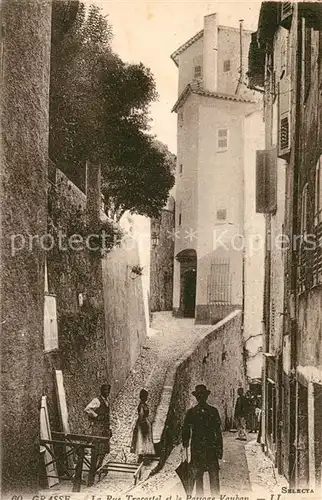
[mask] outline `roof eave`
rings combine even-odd
[[[179,64],[177,58],[176,60],[176,56],[175,54],[177,53],[172,53],[174,54],[171,54],[170,58],[171,58],[177,67],[179,67]]]
[[[172,112],[177,112],[177,111],[182,103],[183,103],[191,92],[192,91],[191,86],[189,83],[184,89],[178,98],[171,111]]]
[[[183,44],[175,51],[174,51],[170,57],[172,58],[178,67],[176,60],[177,57],[194,43],[200,39],[203,35],[204,30],[201,30]]]

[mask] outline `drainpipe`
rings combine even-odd
[[[235,94],[238,94],[240,90],[241,85],[244,83],[244,76],[243,57],[243,20],[242,18],[239,22],[240,32],[240,59],[239,78]]]

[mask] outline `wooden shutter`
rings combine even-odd
[[[280,23],[284,28],[289,29],[290,29],[291,25],[292,15],[293,11],[293,7],[292,2],[281,2],[281,6]]]
[[[256,213],[266,213],[267,209],[266,208],[266,176],[265,159],[264,155],[265,151],[257,150],[256,153]]]
[[[277,171],[276,167],[277,161],[276,148],[269,150],[256,150],[256,213],[270,213],[275,211],[277,206]]]
[[[266,163],[267,179],[268,177],[267,184],[268,188],[267,199],[267,209],[269,213],[275,212],[277,207],[277,153],[276,148],[266,151]]]
[[[278,156],[287,159],[291,149],[291,79],[290,75],[286,75],[279,83],[279,92],[278,107],[279,111],[278,126]]]

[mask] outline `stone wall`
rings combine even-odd
[[[2,120],[2,136],[1,159],[2,171],[1,202],[2,228],[1,251],[2,255],[1,278],[2,333],[1,337],[2,403],[3,416],[1,429],[2,453],[1,482],[2,498],[16,491],[20,495],[28,491],[37,491],[39,462],[39,412],[42,393],[43,333],[44,269],[44,254],[36,238],[46,233],[46,185],[48,145],[48,126],[51,14],[51,2],[42,0],[23,1],[15,0],[2,1],[1,39],[1,74],[3,81],[1,96]],[[18,243],[28,242],[30,236],[36,237],[31,247],[22,249],[13,254],[10,243],[12,235],[22,235]]]
[[[53,250],[47,254],[48,281],[49,293],[54,294],[56,298],[58,333],[58,351],[45,352],[44,392],[47,396],[49,414],[52,430],[62,430],[57,405],[57,395],[55,385],[55,370],[62,370],[63,375],[70,430],[75,433],[86,433],[88,429],[88,420],[83,410],[90,400],[99,393],[100,385],[108,380],[109,372],[107,341],[105,333],[105,326],[101,256],[99,252],[91,252],[85,247],[77,250],[69,245],[67,238],[72,234],[83,234],[88,199],[60,170],[56,168],[55,187],[49,194],[49,215],[54,225],[67,235],[62,241],[61,249],[57,248],[57,241]],[[96,233],[94,219],[91,232]]]
[[[151,219],[151,237],[155,233],[159,239],[159,243],[154,249],[151,244],[150,271],[150,306],[151,312],[172,310],[173,282],[174,238],[170,237],[174,227],[174,205],[170,210],[162,210],[160,219]]]
[[[137,246],[134,240],[130,240],[129,243],[113,250],[102,262],[104,290],[105,324],[108,350],[109,370],[109,375],[112,386],[112,398],[116,395],[123,385],[140,352],[141,347],[146,337],[146,324],[143,294],[142,277],[132,273],[132,267],[139,265],[139,255]]]
[[[191,393],[197,384],[205,383],[211,392],[208,402],[212,405],[216,406],[220,414],[223,428],[227,429],[232,428],[234,408],[237,397],[237,387],[245,387],[245,367],[243,353],[243,343],[241,327],[241,312],[237,310],[215,325],[213,330],[178,361],[174,369],[174,376],[171,400],[166,422],[161,439],[161,463],[162,465],[174,446],[180,443],[182,426],[185,413],[196,402]]]

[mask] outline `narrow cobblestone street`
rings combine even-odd
[[[163,409],[159,406],[164,386],[164,382],[167,371],[170,366],[209,331],[209,326],[194,326],[194,319],[173,319],[171,312],[162,312],[154,313],[151,331],[152,335],[148,338],[134,367],[124,386],[113,403],[111,419],[112,423],[113,435],[111,442],[111,450],[110,459],[129,462],[135,461],[136,457],[130,454],[130,447],[133,427],[137,416],[138,397],[140,389],[145,388],[149,391],[149,405],[151,417],[155,419],[158,406],[161,414]],[[154,439],[160,432],[157,426],[163,423],[154,422]],[[161,418],[158,413],[157,421]]]
[[[137,396],[142,387],[146,387],[149,391],[149,404],[154,422],[154,436],[160,435],[161,431],[158,426],[163,425],[169,399],[163,397],[165,390],[164,383],[167,371],[171,365],[205,335],[209,332],[209,326],[195,326],[193,320],[187,319],[174,319],[170,313],[155,313],[151,329],[152,335],[148,338],[140,356],[127,380],[125,385],[114,402],[112,414],[113,438],[111,445],[112,451],[108,459],[130,463],[136,461],[136,457],[130,454],[130,446],[133,426],[136,418]],[[226,494],[248,494],[252,489],[250,474],[255,483],[255,489],[264,485],[261,471],[256,469],[258,460],[263,463],[264,454],[254,440],[255,434],[249,434],[247,447],[244,442],[237,440],[235,432],[224,432],[224,455],[221,464],[220,480],[222,491]],[[175,470],[181,459],[181,447],[179,446],[173,450],[164,467],[157,475],[147,479],[148,470],[140,483],[134,486],[132,474],[126,474],[110,473],[92,487],[90,491],[94,494],[106,493],[114,495],[127,493],[135,496],[152,495],[162,490],[163,494],[184,494],[183,490]],[[270,470],[265,470],[265,487],[274,492],[277,482],[272,466]],[[207,474],[205,477],[205,493],[210,494]],[[250,457],[251,475],[249,469],[249,461],[246,457],[246,449]]]

